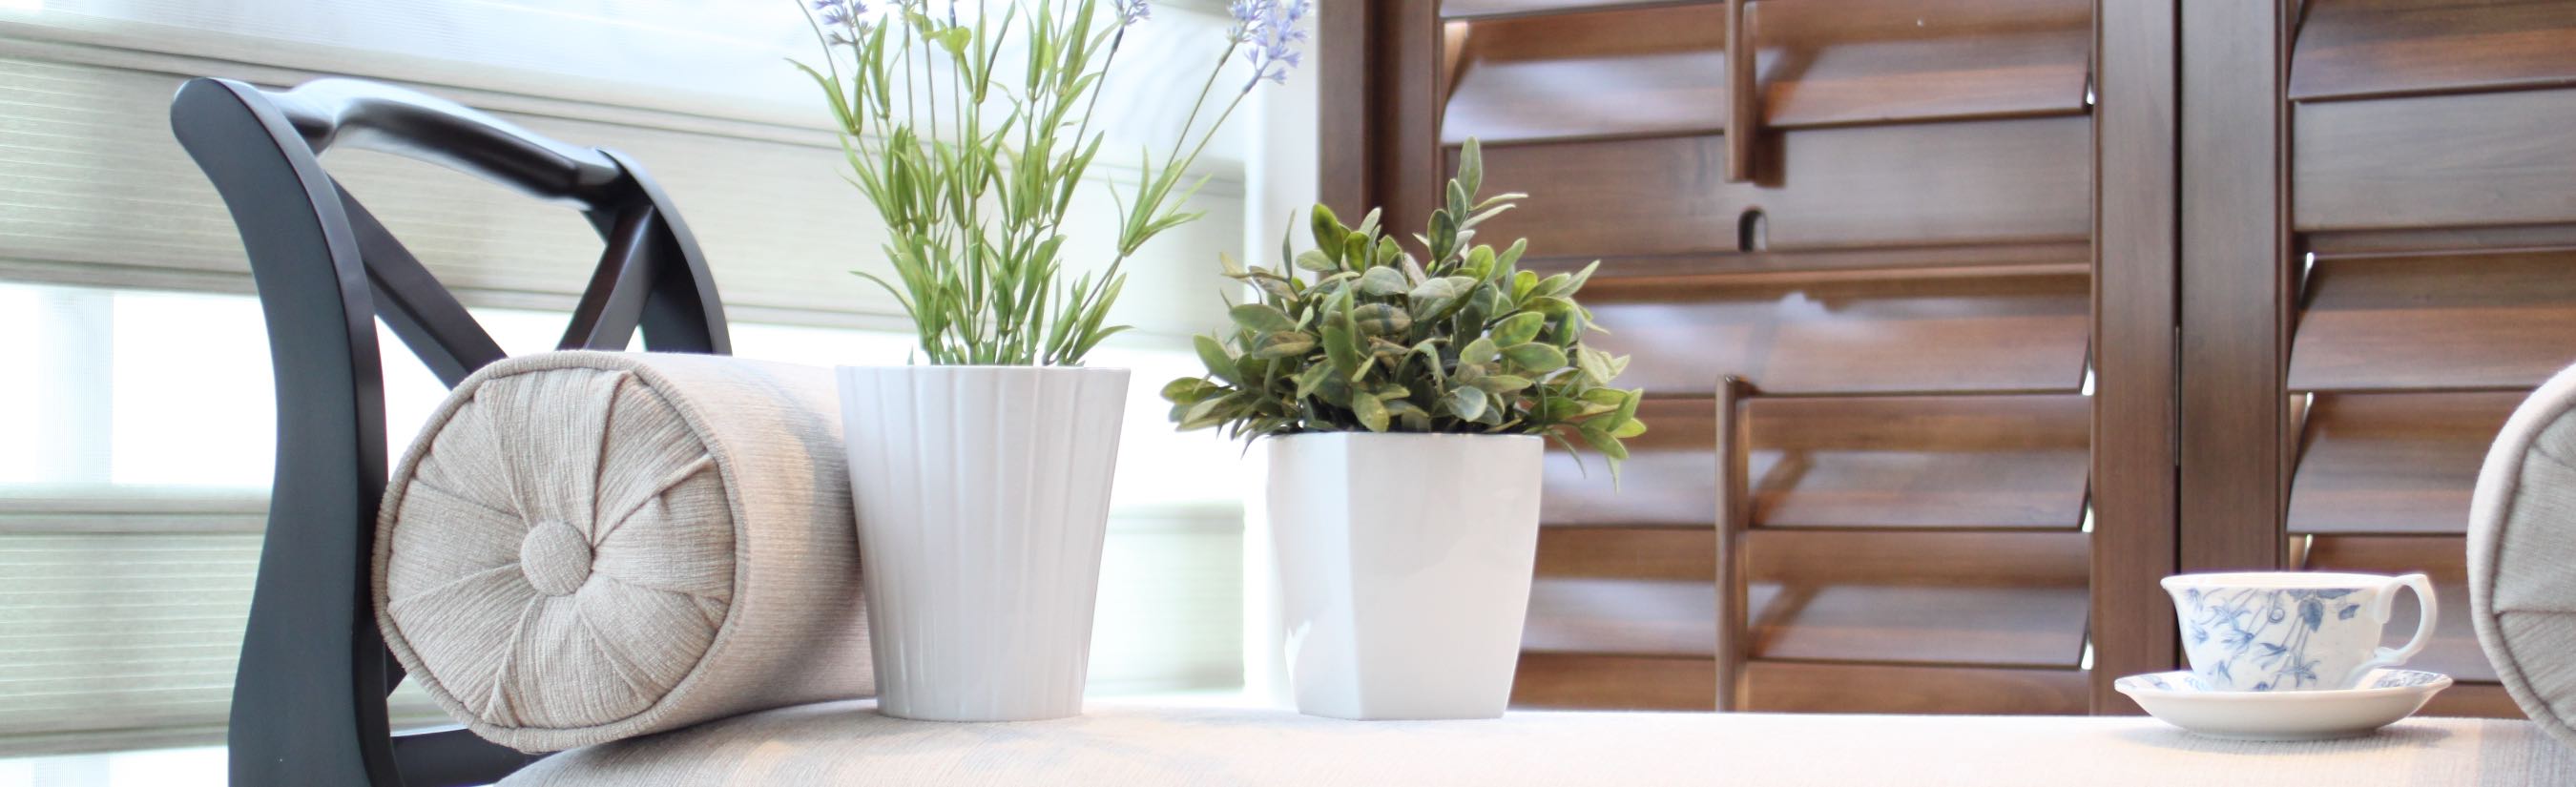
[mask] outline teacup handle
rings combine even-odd
[[[2372,670],[2400,665],[2419,653],[2428,645],[2435,629],[2437,613],[2433,589],[2426,574],[2414,573],[2393,578],[2379,593],[2371,613],[2378,622],[2385,624],[2393,615],[2397,589],[2401,587],[2413,590],[2421,608],[2418,628],[2410,641],[2398,648],[2377,647],[2374,659],[2356,666],[2340,685],[2361,688],[2360,683]]]

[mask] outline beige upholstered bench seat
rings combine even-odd
[[[2576,755],[2522,720],[2413,719],[2366,738],[2312,743],[2236,743],[2197,738],[2143,717],[1873,716],[1531,712],[1490,721],[1348,722],[1267,709],[1151,707],[1095,701],[1084,718],[993,725],[910,722],[878,716],[866,700],[788,708],[557,754],[510,778],[507,787],[614,785],[1049,785],[1128,787],[1164,785],[1810,785],[2196,787],[2224,785],[2576,785]]]

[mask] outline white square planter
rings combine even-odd
[[[1351,719],[1447,719],[1500,717],[1508,703],[1531,585],[1538,525],[1543,441],[1535,435],[1313,433],[1269,438],[1268,510],[1280,571],[1288,666],[1298,709],[1306,714]]]

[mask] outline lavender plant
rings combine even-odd
[[[1443,206],[1432,213],[1425,233],[1413,236],[1427,256],[1418,258],[1380,228],[1375,210],[1351,228],[1322,204],[1309,212],[1314,249],[1296,253],[1283,238],[1280,267],[1242,266],[1226,258],[1224,275],[1255,287],[1257,300],[1231,307],[1233,331],[1195,339],[1206,375],[1172,380],[1162,391],[1181,430],[1222,427],[1235,438],[1327,431],[1544,434],[1568,446],[1578,439],[1606,457],[1614,475],[1628,453],[1622,441],[1647,431],[1636,413],[1644,391],[1608,387],[1629,361],[1583,344],[1582,335],[1599,329],[1574,298],[1598,265],[1543,277],[1516,267],[1528,244],[1518,239],[1502,250],[1472,243],[1477,225],[1513,207],[1516,193],[1478,200],[1483,171],[1479,143],[1469,139]]]
[[[932,364],[1079,365],[1086,353],[1125,327],[1105,323],[1125,280],[1122,264],[1156,235],[1200,217],[1185,207],[1204,178],[1184,184],[1185,174],[1233,112],[1262,81],[1282,82],[1297,64],[1312,0],[1235,0],[1225,53],[1212,65],[1191,112],[1166,153],[1143,152],[1141,184],[1133,194],[1117,195],[1120,221],[1112,260],[1066,282],[1063,223],[1104,137],[1091,123],[1101,87],[1133,26],[1151,19],[1149,0],[1008,0],[960,8],[961,0],[899,0],[877,8],[862,0],[802,0],[825,56],[820,67],[797,63],[823,90],[838,126],[853,181],[874,206],[891,235],[882,251],[894,267],[894,280],[854,270],[892,293],[918,328],[921,354]],[[1226,66],[1241,52],[1254,73],[1204,126],[1195,107],[1206,106]],[[1025,50],[1025,56],[1006,63],[1003,52]]]

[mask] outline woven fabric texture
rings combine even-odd
[[[2472,619],[2480,642],[2506,688],[2526,714],[2557,739],[2576,747],[2576,639],[2576,416],[2576,367],[2553,376],[2518,408],[2501,431],[2482,468],[2470,511],[2468,564]]]
[[[1038,722],[967,724],[906,721],[880,716],[862,700],[774,710],[662,735],[577,750],[539,761],[502,782],[502,787],[849,785],[1043,785],[1115,787],[1285,785],[1298,787],[1652,785],[1895,787],[2199,787],[2207,785],[2465,787],[2576,784],[2576,756],[2522,721],[2411,719],[2362,738],[2311,742],[2241,742],[2202,738],[2144,717],[1923,716],[1516,712],[1497,720],[1358,722],[1303,716],[1282,709],[1158,708],[1095,702],[1084,717]]]
[[[497,361],[457,386],[395,468],[379,516],[374,569],[376,617],[401,665],[452,715],[485,738],[526,751],[550,751],[622,739],[760,709],[869,695],[872,683],[835,383],[827,369],[701,355],[562,352]]]

